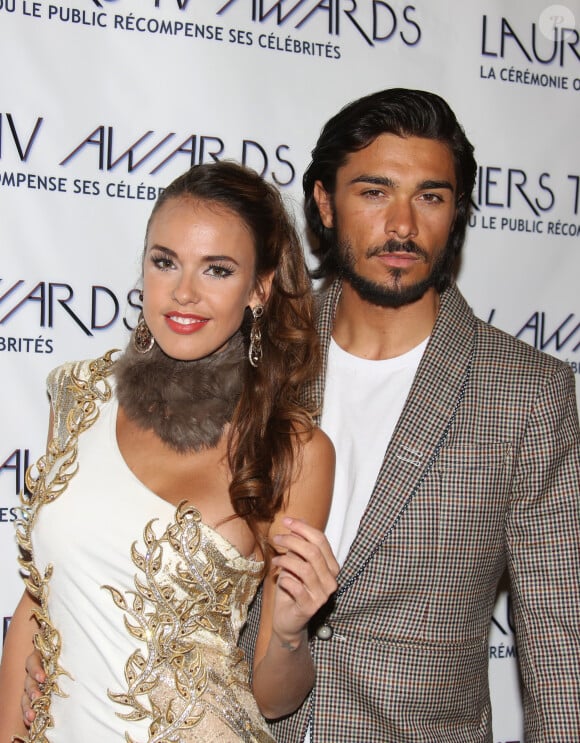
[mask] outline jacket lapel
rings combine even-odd
[[[439,314],[404,407],[387,450],[368,505],[362,518],[360,526],[339,577],[339,596],[347,589],[372,557],[379,544],[385,541],[404,514],[411,500],[419,490],[422,480],[431,467],[461,402],[468,380],[471,361],[475,344],[475,318],[458,289],[454,286],[442,293]],[[335,283],[331,288],[321,312],[321,337],[323,348],[324,372],[322,376],[320,394],[323,389],[333,317],[340,294],[340,286]]]
[[[326,292],[316,295],[319,303],[317,318],[317,328],[319,336],[322,365],[320,374],[314,382],[311,389],[311,394],[316,412],[315,419],[316,425],[320,425],[326,380],[329,349],[336,310],[343,286],[339,280],[335,280]]]

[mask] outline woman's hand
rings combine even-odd
[[[309,621],[336,590],[339,566],[327,540],[323,533],[300,519],[284,517],[282,523],[289,533],[278,533],[272,539],[279,553],[271,560],[276,570],[276,584],[272,622],[272,630],[282,644],[291,649],[293,645],[298,645]]]
[[[297,472],[285,500],[283,510],[278,513],[269,527],[267,538],[276,552],[269,572],[264,579],[259,630],[254,652],[252,688],[262,714],[268,719],[277,719],[296,710],[304,700],[314,684],[315,670],[308,642],[308,623],[337,588],[338,565],[323,531],[329,514],[334,474],[334,449],[328,437],[318,428],[305,443],[297,465]]]

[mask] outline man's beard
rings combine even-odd
[[[443,276],[450,271],[451,256],[448,245],[435,260],[429,274],[425,279],[408,286],[402,286],[402,280],[405,273],[404,269],[390,268],[389,273],[392,283],[391,287],[381,283],[375,282],[358,274],[355,269],[355,262],[351,245],[347,239],[335,244],[335,257],[339,275],[352,286],[361,299],[379,306],[395,308],[412,303],[420,299],[428,289],[438,284]],[[379,255],[397,252],[405,252],[417,255],[421,260],[426,261],[428,257],[424,250],[411,240],[402,242],[395,240],[389,240],[384,245],[368,249],[365,257],[369,259]]]

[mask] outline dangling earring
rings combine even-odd
[[[264,309],[262,305],[259,304],[254,307],[251,310],[254,320],[250,331],[250,342],[248,356],[250,364],[257,368],[262,359],[263,354],[261,340],[261,331],[259,325],[259,320],[263,317]]]
[[[138,324],[135,329],[133,335],[133,343],[135,350],[141,354],[147,354],[152,348],[155,342],[154,338],[144,319],[143,312],[140,315]]]

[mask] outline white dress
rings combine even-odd
[[[116,438],[117,403],[109,377],[112,366],[108,355],[89,366],[87,362],[61,367],[49,376],[49,388],[55,412],[54,438],[30,488],[33,493],[27,517],[21,528],[20,541],[33,559],[22,562],[30,574],[28,586],[42,604],[39,644],[49,678],[29,740],[55,743],[119,741],[272,741],[249,688],[247,664],[235,643],[260,580],[262,563],[244,557],[224,538],[202,522],[198,511],[184,503],[177,508],[148,490],[131,472],[120,453]]]

